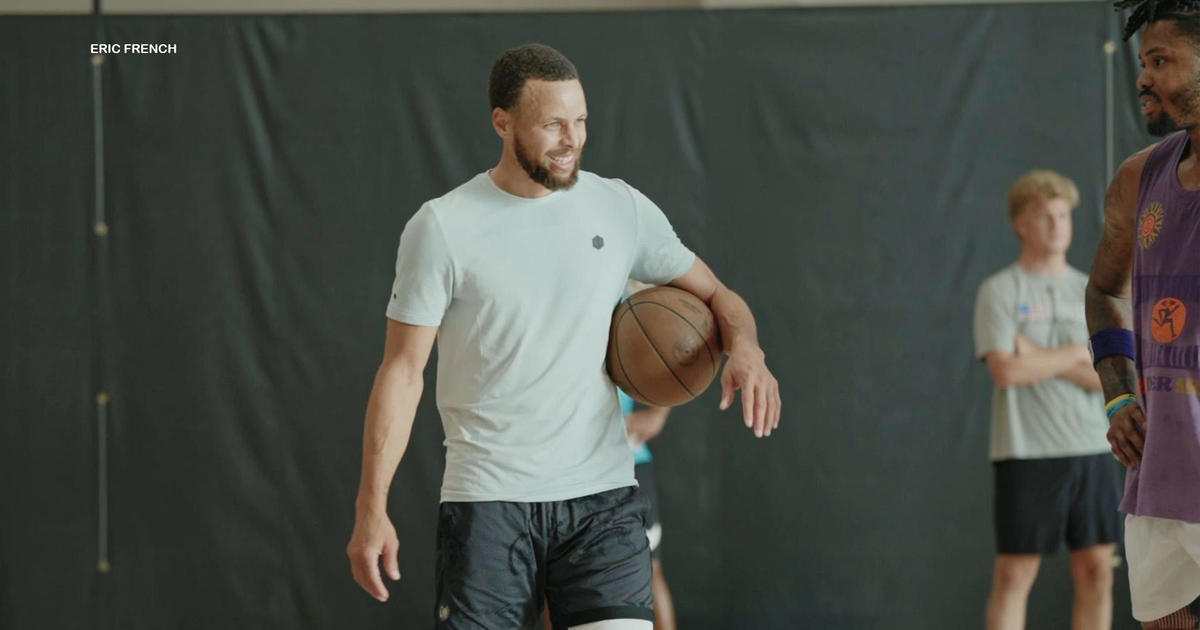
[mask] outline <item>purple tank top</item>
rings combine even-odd
[[[1147,419],[1146,443],[1140,468],[1128,471],[1121,511],[1131,514],[1200,522],[1200,192],[1182,189],[1176,169],[1190,141],[1186,132],[1178,132],[1163,140],[1150,154],[1141,177],[1135,232],[1132,290],[1136,364],[1138,375],[1139,399]]]

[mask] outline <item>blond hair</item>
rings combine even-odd
[[[1040,201],[1044,202],[1052,199],[1061,198],[1068,202],[1072,210],[1079,204],[1079,193],[1074,181],[1054,171],[1046,169],[1037,169],[1023,175],[1014,182],[1009,191],[1009,205],[1010,219],[1015,220],[1031,202]]]

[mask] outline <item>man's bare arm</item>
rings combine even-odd
[[[730,356],[721,376],[722,394],[720,409],[725,410],[732,404],[735,390],[742,389],[743,420],[746,426],[752,428],[757,437],[764,437],[779,425],[781,406],[778,383],[765,364],[765,355],[758,343],[756,325],[752,313],[743,299],[723,284],[700,258],[696,257],[691,268],[682,276],[669,283],[692,293],[708,304],[716,318],[725,352]]]
[[[405,451],[411,434],[416,408],[423,390],[423,374],[438,328],[414,326],[388,319],[384,359],[377,372],[368,403],[364,427],[362,468],[356,506],[355,528],[347,548],[353,576],[361,587],[378,600],[386,601],[388,594],[380,576],[379,561],[382,555],[385,571],[394,581],[400,578],[397,555],[399,542],[393,525],[387,515],[387,495],[396,469]]]
[[[643,409],[638,409],[627,417],[627,432],[631,439],[638,443],[646,443],[659,435],[663,429],[670,411],[670,407],[649,406]]]
[[[1101,384],[1098,375],[1090,360],[1083,362],[1074,364],[1071,368],[1061,373],[1060,377],[1069,381],[1088,391],[1097,391],[1101,390]]]
[[[985,360],[995,383],[1002,388],[1030,385],[1063,375],[1082,361],[1087,361],[1087,348],[1082,344],[1069,344],[1058,348],[1030,351],[1013,354],[1002,351],[992,351],[985,355]]]
[[[1092,365],[1091,357],[1084,343],[1066,344],[1057,348],[1048,349],[1037,344],[1023,335],[1018,334],[1015,339],[1016,355],[1010,358],[1002,368],[1010,372],[1008,376],[1011,381],[1019,381],[1041,377],[1036,382],[1050,378],[1061,378],[1090,391],[1096,391],[1100,389],[1099,379]],[[1068,363],[1059,362],[1053,368],[1047,369],[1052,356],[1065,358],[1074,357],[1076,361]],[[989,359],[989,364],[995,379],[998,366],[994,367]],[[1027,384],[1022,381],[1016,384]],[[1054,372],[1049,376],[1045,375]]]
[[[1153,146],[1128,158],[1116,172],[1106,195],[1104,227],[1094,260],[1085,294],[1085,305],[1089,334],[1093,335],[1105,329],[1132,329],[1130,290],[1138,191],[1145,162]],[[1108,437],[1115,455],[1128,466],[1133,467],[1140,463],[1145,419],[1139,405],[1128,405],[1111,417]],[[1132,359],[1122,356],[1111,356],[1098,361],[1096,368],[1106,401],[1123,394],[1136,394],[1136,370]]]

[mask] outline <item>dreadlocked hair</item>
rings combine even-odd
[[[1133,9],[1124,27],[1123,39],[1127,40],[1143,26],[1150,23],[1163,20],[1173,20],[1180,32],[1200,44],[1200,0],[1119,0],[1114,3],[1115,10]]]

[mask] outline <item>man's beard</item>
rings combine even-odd
[[[1180,129],[1175,121],[1168,115],[1164,112],[1160,112],[1157,118],[1149,119],[1146,125],[1147,132],[1151,135],[1157,137],[1163,137]]]
[[[514,135],[514,150],[519,164],[532,180],[547,189],[553,191],[570,189],[577,181],[581,151],[576,155],[573,169],[568,177],[561,179],[555,177],[550,170],[540,165],[535,158],[527,155],[525,147],[520,140],[519,135]]]
[[[1146,127],[1148,133],[1153,136],[1158,137],[1163,137],[1181,129],[1178,124],[1165,110],[1160,109],[1158,115],[1147,120]]]
[[[1196,111],[1200,108],[1200,88],[1194,83],[1171,94],[1167,95],[1166,99],[1183,113],[1184,119],[1194,119]],[[1179,130],[1187,128],[1182,126],[1162,109],[1157,117],[1148,120],[1146,126],[1147,132],[1157,137],[1162,137]],[[1161,104],[1161,99],[1146,90],[1140,93],[1155,98]]]

